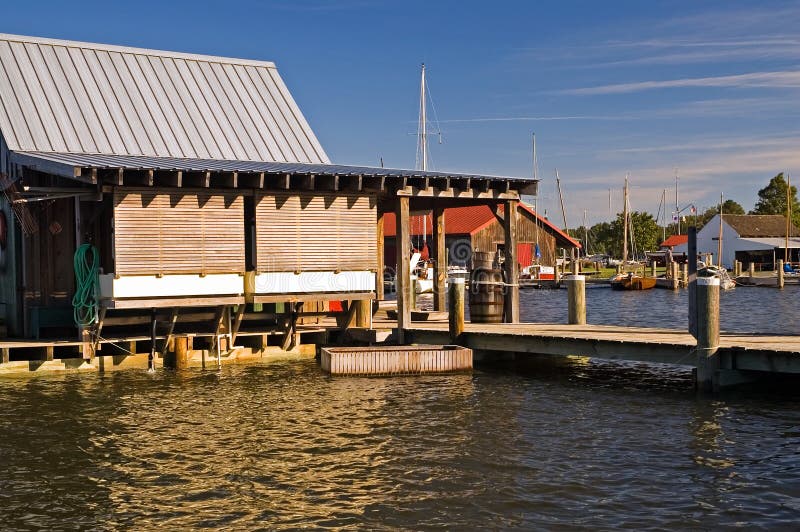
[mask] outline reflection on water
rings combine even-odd
[[[123,372],[101,376],[67,376],[0,381],[0,457],[0,504],[5,528],[181,528],[205,526],[236,528],[356,527],[365,528],[550,528],[556,526],[702,528],[726,525],[786,526],[795,523],[800,509],[799,455],[800,449],[800,396],[696,398],[685,373],[659,367],[598,362],[575,357],[555,366],[533,359],[524,366],[463,375],[396,378],[329,378],[310,360],[226,367],[220,372]]]

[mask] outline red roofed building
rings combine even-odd
[[[446,243],[448,250],[448,264],[470,267],[472,251],[485,251],[494,252],[504,247],[504,234],[502,225],[489,206],[481,205],[445,209],[445,223]],[[565,249],[580,248],[580,243],[570,237],[547,219],[537,216],[533,208],[520,202],[518,212],[518,254],[520,266],[524,267],[536,263],[535,246],[538,241],[540,254],[538,263],[544,265],[554,265],[559,249]],[[432,234],[432,214],[414,216],[410,217],[410,229],[413,249],[422,252],[426,243],[429,249],[433,247]],[[396,222],[394,213],[387,212],[384,219],[384,238],[385,264],[387,268],[394,268],[396,264],[396,249],[395,244]],[[502,216],[502,205],[499,212]]]
[[[673,251],[676,246],[688,245],[688,235],[672,235],[663,242],[659,246],[661,250],[671,250]]]

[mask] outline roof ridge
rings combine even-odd
[[[276,69],[276,65],[273,61],[268,61],[219,56],[153,49],[128,46],[49,38],[0,33],[0,40],[23,43],[41,44],[45,45],[98,50],[139,55],[175,58],[213,63],[242,65],[263,67]]]

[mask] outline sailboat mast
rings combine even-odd
[[[790,179],[787,171],[787,178],[786,217],[785,245],[784,262],[789,262],[789,239],[791,212],[791,190]]]
[[[536,148],[536,137],[535,132],[532,135],[532,152],[533,176],[534,180],[538,180],[538,164]],[[539,242],[539,225],[538,202],[538,185],[537,188],[537,193],[534,197],[534,211],[536,215],[535,222],[535,241],[536,247],[538,250]]]
[[[666,195],[667,189],[665,188],[662,193],[662,203],[663,207],[662,218],[662,241],[666,241],[666,224]]]
[[[421,170],[427,171],[427,160],[428,156],[427,151],[427,128],[426,105],[426,90],[425,67],[424,62],[421,67],[420,101],[420,132],[421,154]]]
[[[719,223],[718,246],[718,266],[722,268],[723,231],[723,217],[722,219],[723,211],[723,196],[722,192],[720,196],[719,213]]]
[[[628,257],[628,175],[626,174],[623,192],[623,248],[622,257],[623,267]]]
[[[564,205],[563,196],[560,184],[560,179],[557,168],[555,171],[556,175],[557,186],[558,190],[561,208],[564,227],[564,231],[566,232],[568,228],[567,222]]]

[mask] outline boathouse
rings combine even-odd
[[[137,327],[167,341],[177,331],[218,342],[223,330],[232,346],[237,333],[277,331],[289,340],[304,304],[336,299],[350,315],[365,302],[382,297],[383,237],[387,215],[392,213],[392,234],[400,235],[395,256],[408,257],[411,251],[409,212],[431,212],[434,223],[433,255],[443,257],[445,208],[481,205],[503,217],[506,249],[517,250],[517,207],[521,194],[535,194],[536,181],[503,177],[336,165],[332,164],[273,63],[0,34],[0,169],[3,191],[0,248],[0,304],[9,335],[20,337],[79,337],[101,350],[109,326]],[[410,323],[408,270],[400,273],[398,336]],[[507,300],[509,320],[518,320],[518,295],[514,286]],[[444,273],[440,270],[437,281],[443,299]],[[168,324],[156,334],[156,321]]]
[[[505,252],[504,230],[502,222],[502,208],[497,212],[485,205],[448,208],[445,213],[445,228],[448,264],[470,268],[473,251]],[[530,205],[520,202],[518,211],[517,228],[517,260],[519,267],[523,268],[535,264],[555,267],[557,258],[565,252],[568,256],[573,249],[579,249],[581,245],[547,219],[538,215]],[[412,245],[419,250],[432,247],[432,215],[415,215],[410,218]],[[385,261],[387,268],[395,269],[396,234],[393,229],[394,221],[393,213],[388,213],[387,218],[388,224],[385,234]]]
[[[745,264],[755,263],[760,269],[773,269],[777,259],[783,259],[787,243],[787,228],[786,217],[782,215],[744,215],[722,214],[722,264],[728,268],[732,268],[735,260]],[[718,214],[697,232],[697,250],[700,255],[712,255],[714,264],[718,263],[718,246],[720,230],[720,215]],[[792,263],[800,260],[800,230],[790,223],[788,241],[789,258]],[[686,244],[676,246],[674,251],[686,253]]]

